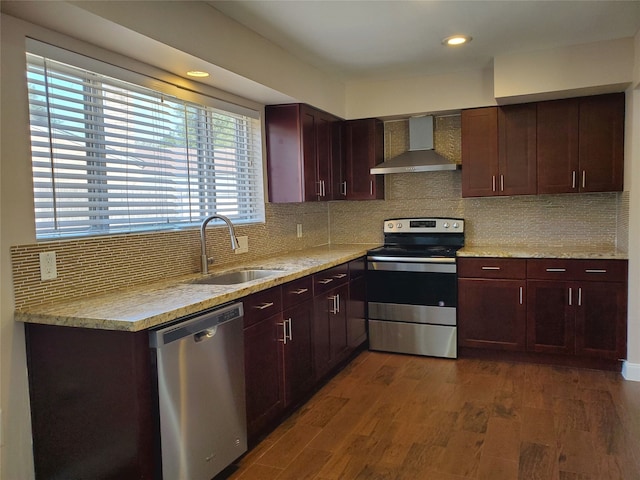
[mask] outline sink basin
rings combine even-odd
[[[195,284],[224,285],[231,285],[244,283],[282,273],[282,270],[264,269],[246,269],[241,270],[211,275],[189,282]]]

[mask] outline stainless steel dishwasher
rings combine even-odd
[[[243,303],[235,303],[208,312],[185,318],[174,324],[150,332],[150,343],[157,370],[157,378],[162,476],[163,480],[209,480],[223,470],[247,450],[246,429],[244,372]]]

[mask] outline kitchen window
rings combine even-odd
[[[239,223],[264,223],[264,206],[259,112],[224,102],[141,75],[74,54],[70,58],[116,73],[121,72],[124,79],[28,52],[27,61],[36,234],[39,239],[172,229],[198,225],[203,218],[214,213],[222,214]],[[131,78],[144,80],[139,83],[130,82]],[[160,88],[148,88],[144,83]]]

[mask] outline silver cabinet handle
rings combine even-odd
[[[318,283],[320,283],[324,285],[329,283],[333,281],[333,278],[326,278],[328,279],[319,280]]]
[[[521,285],[519,288],[519,301],[520,305],[523,305],[523,288]]]
[[[373,193],[373,180],[370,180],[370,194],[372,197]]]
[[[339,313],[339,294],[337,294],[327,298],[329,298],[332,301],[333,305],[331,309],[330,308],[330,313],[335,315]]]
[[[577,173],[574,169],[574,171],[572,171],[572,189],[575,189],[576,187],[576,181]]]
[[[607,270],[605,269],[585,269],[585,273],[607,273]]]
[[[586,188],[586,170],[583,170],[582,175],[582,188]]]
[[[566,272],[566,269],[564,268],[547,268],[546,271],[549,272]]]
[[[292,341],[292,328],[291,324],[292,320],[293,319],[289,318],[280,323],[276,323],[278,324],[276,325],[283,326],[283,337],[280,339],[277,340],[285,345],[287,344],[287,341]]]
[[[504,191],[504,176],[502,173],[500,176],[500,191]]]
[[[341,194],[345,196],[347,195],[347,181],[345,181],[341,183]]]
[[[495,192],[496,190],[496,178],[494,174],[492,177],[492,191]]]
[[[270,307],[274,305],[274,302],[267,302],[257,306],[252,307],[258,309],[260,310],[263,310]]]
[[[568,292],[569,297],[568,298],[568,305],[571,306],[572,306],[572,289],[573,288],[569,287]]]
[[[582,306],[582,289],[583,288],[579,287],[578,292],[578,306]]]
[[[301,288],[290,292],[296,295],[300,295],[307,292],[309,290],[306,288]]]
[[[334,278],[339,279],[341,279],[347,276],[347,274],[343,273],[338,274],[334,275]]]
[[[490,266],[481,266],[482,270],[500,270],[501,268],[502,267]]]

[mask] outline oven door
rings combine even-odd
[[[367,279],[368,317],[370,349],[384,351],[442,357],[457,358],[457,329],[456,324],[457,280],[455,260],[447,262],[406,262],[370,260],[368,264]]]
[[[426,263],[420,262],[368,261],[367,283],[369,318],[383,320],[438,324],[456,326],[457,282],[455,259],[453,263]]]

